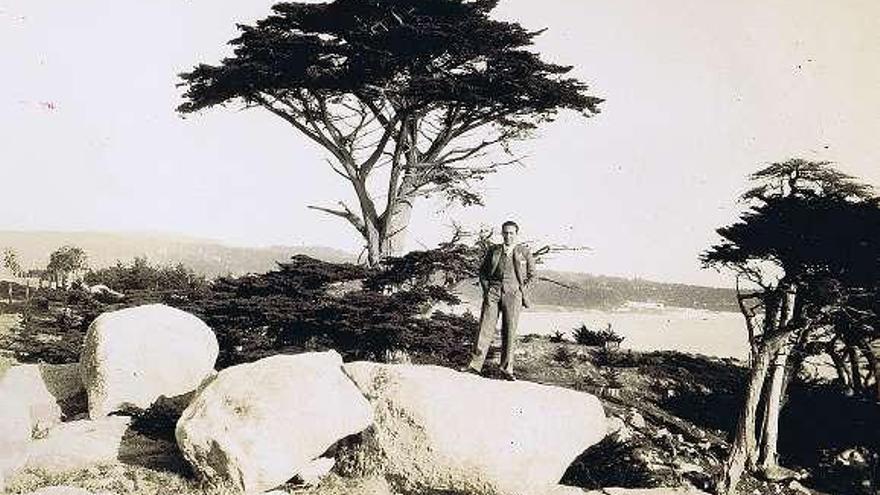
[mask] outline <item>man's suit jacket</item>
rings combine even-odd
[[[529,307],[531,303],[530,298],[530,289],[535,277],[535,260],[527,246],[524,244],[515,245],[512,255],[515,273],[523,296],[522,301],[524,307]],[[491,247],[487,252],[483,260],[479,273],[479,280],[484,293],[488,290],[490,278],[497,268],[503,255],[503,245],[499,244]]]

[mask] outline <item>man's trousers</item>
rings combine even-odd
[[[522,293],[518,286],[510,286],[506,284],[492,283],[484,294],[479,327],[472,353],[472,357],[469,367],[477,371],[481,370],[494,337],[497,321],[500,313],[502,320],[502,327],[501,370],[513,375],[513,351],[519,315],[522,308]]]

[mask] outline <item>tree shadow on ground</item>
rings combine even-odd
[[[140,466],[159,471],[172,472],[188,478],[193,477],[192,469],[183,456],[177,444],[175,433],[176,424],[192,395],[192,393],[170,398],[162,396],[148,409],[130,412],[132,419],[130,426],[123,437],[119,449],[118,461],[131,465]]]
[[[809,468],[814,474],[813,485],[818,489],[835,493],[874,494],[880,482],[880,466],[877,461],[877,455],[880,451],[880,404],[857,397],[847,397],[832,386],[797,382],[790,387],[788,399],[781,413],[779,447],[782,464]],[[859,459],[846,459],[847,450]]]
[[[673,415],[685,419],[698,426],[726,432],[732,431],[736,423],[745,389],[747,370],[731,361],[669,352],[655,352],[643,355],[637,363],[642,374],[656,378],[654,392],[661,397],[658,405]]]

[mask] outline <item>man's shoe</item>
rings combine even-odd
[[[508,381],[517,381],[517,379],[513,373],[508,371],[502,370],[501,369],[501,374],[504,379]]]

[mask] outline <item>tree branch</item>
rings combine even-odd
[[[348,207],[344,202],[340,201],[338,204],[344,209],[340,210],[337,210],[329,208],[311,205],[307,206],[310,209],[320,211],[343,218],[349,221],[363,236],[367,235],[365,226],[363,220]]]
[[[363,162],[359,165],[359,170],[362,176],[365,177],[370,173],[375,165],[381,157],[389,140],[394,133],[397,126],[398,117],[396,114],[385,126],[385,131],[377,144],[372,154]]]

